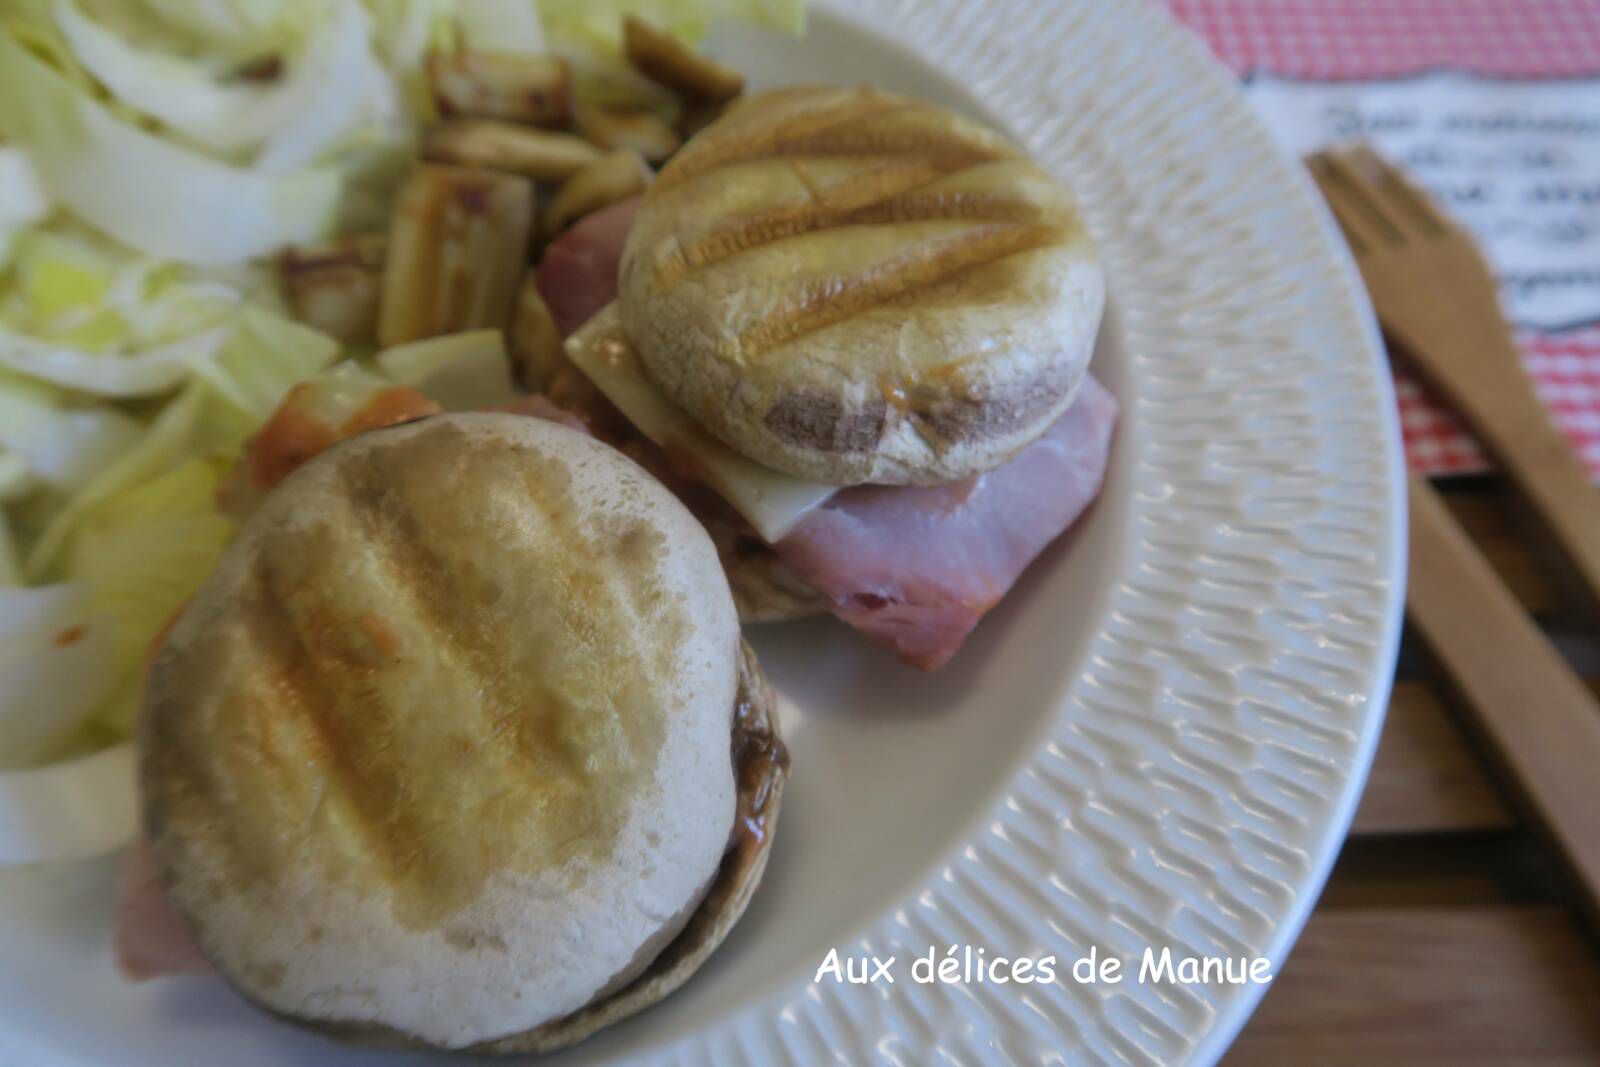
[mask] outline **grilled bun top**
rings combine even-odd
[[[750,96],[697,136],[666,166],[646,195],[623,252],[619,298],[624,325],[651,379],[725,443],[760,463],[830,484],[939,484],[994,467],[1042,433],[1071,403],[1086,371],[1103,306],[1103,274],[1074,202],[1065,188],[998,133],[933,105],[869,89],[801,88]]]
[[[370,1027],[450,1049],[521,1033],[567,1015],[632,980],[683,925],[716,873],[736,817],[731,747],[740,637],[727,584],[708,536],[669,492],[612,449],[556,424],[515,415],[461,414],[364,434],[326,452],[288,478],[252,517],[173,629],[151,670],[140,734],[144,820],[168,895],[219,972],[268,1011],[347,1031]]]

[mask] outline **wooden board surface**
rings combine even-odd
[[[1354,835],[1499,830],[1514,826],[1513,817],[1449,709],[1428,683],[1414,680],[1396,682],[1384,731],[1367,786],[1352,829]]]
[[[1563,908],[1501,905],[1466,907],[1378,907],[1321,909],[1312,919],[1286,967],[1225,1062],[1231,1067],[1254,1065],[1594,1064],[1600,1056],[1600,971],[1591,948]]]
[[[1600,940],[1580,921],[1572,886],[1558,857],[1509,800],[1415,641],[1407,636],[1383,738],[1351,834],[1325,892],[1286,966],[1223,1062],[1228,1067],[1263,1065],[1600,1065]],[[1446,487],[1445,501],[1522,605],[1552,634],[1570,663],[1590,675],[1600,673],[1600,628],[1575,614],[1560,572],[1526,535],[1516,505],[1496,486],[1480,481]],[[1596,803],[1600,806],[1600,770],[1596,767]]]

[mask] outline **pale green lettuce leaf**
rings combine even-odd
[[[168,471],[102,501],[86,516],[73,540],[68,576],[87,589],[91,613],[114,620],[115,645],[105,671],[112,677],[109,700],[94,713],[97,722],[130,734],[143,685],[144,666],[154,639],[210,573],[232,533],[232,524],[215,510],[214,496],[227,464],[221,460],[190,458]]]
[[[5,502],[25,496],[35,489],[38,484],[27,462],[18,455],[0,449],[0,508]],[[0,559],[0,585],[9,584],[8,574],[14,574],[14,559],[8,555]],[[0,546],[10,548],[9,527],[4,535],[0,535]]]
[[[12,266],[13,283],[0,299],[0,323],[17,334],[88,352],[136,349],[176,340],[222,322],[242,298],[238,291],[217,282],[199,277],[191,270],[136,253],[68,219],[58,218],[24,232],[17,241]]]
[[[285,87],[292,102],[288,116],[271,134],[253,164],[256,170],[269,174],[284,174],[319,159],[366,120],[391,123],[401,110],[400,91],[373,53],[371,20],[363,6],[354,2],[339,3],[331,22],[313,35],[304,54],[292,63]]]
[[[452,16],[454,0],[365,0],[365,5],[373,18],[380,57],[397,85],[407,120],[414,123],[424,124],[438,117],[426,76],[425,59],[430,50],[453,44]]]
[[[43,219],[49,213],[50,201],[25,150],[14,145],[0,145],[0,267],[7,263],[16,237],[23,229]]]
[[[86,516],[96,505],[124,490],[172,468],[189,454],[207,396],[205,383],[193,381],[166,404],[134,447],[100,470],[56,511],[41,531],[24,558],[23,578],[31,582],[46,580],[56,567],[66,542]]]
[[[134,12],[141,6],[159,19],[172,36],[206,52],[235,62],[292,49],[325,20],[330,0],[142,0],[136,5],[123,0],[96,5],[102,9],[124,9],[129,21],[149,22]]]
[[[137,47],[121,34],[85,13],[77,0],[56,0],[52,12],[67,46],[84,68],[121,101],[208,149],[220,153],[232,153],[257,145],[285,120],[281,88],[245,81],[223,82],[208,65],[164,51]]]
[[[547,51],[537,0],[454,0],[454,14],[463,45],[470,48],[531,55],[538,55]]]
[[[8,30],[0,33],[0,133],[26,148],[40,176],[58,200],[93,225],[135,249],[155,256],[195,263],[232,263],[267,254],[288,244],[312,242],[328,235],[336,219],[341,182],[333,170],[307,169],[277,178],[228,166],[116,118],[92,96],[28,50]]]
[[[202,61],[135,45],[122,34],[85,13],[79,0],[55,0],[54,17],[76,59],[118,99],[214,154],[236,156],[248,149],[259,149],[253,168],[267,174],[282,174],[316,160],[368,118],[386,121],[397,111],[394,84],[373,54],[371,20],[360,3],[331,4],[327,18],[303,36],[298,51],[278,56],[286,70],[268,84],[229,78]]]
[[[18,586],[22,584],[21,564],[9,515],[2,500],[0,500],[0,587]]]
[[[73,234],[58,233],[41,226],[24,232],[15,240],[13,269],[14,285],[4,305],[5,323],[29,335],[91,349],[114,345],[124,339],[125,327],[114,311],[106,306],[106,299],[116,279],[119,262],[127,256],[106,257]]]
[[[34,588],[0,588],[0,767],[24,766],[46,754],[50,747],[77,729],[111,691],[116,679],[108,671],[115,643],[115,622],[93,607],[88,586],[72,583]]]
[[[227,408],[242,431],[241,437],[259,427],[271,414],[292,385],[317,374],[335,360],[341,345],[328,335],[262,308],[247,305],[240,313],[231,337],[213,356],[195,365],[194,372],[212,388],[217,399]],[[213,417],[226,418],[226,414],[213,413]]]
[[[52,383],[105,397],[131,397],[155,395],[170,391],[183,382],[197,366],[215,355],[227,341],[232,331],[225,324],[170,342],[127,354],[93,353],[18,335],[0,327],[0,366]]]
[[[92,87],[93,79],[78,63],[56,26],[51,8],[53,0],[3,0],[0,4],[0,23],[26,48],[38,55],[60,72],[69,82],[86,89]]]
[[[338,344],[327,336],[262,308],[247,305],[224,331],[223,341],[211,353],[186,365],[189,384],[161,410],[148,427],[141,427],[130,442],[114,408],[96,408],[112,426],[97,426],[101,436],[76,442],[85,455],[93,448],[105,455],[94,466],[80,460],[67,468],[79,475],[61,486],[71,493],[50,517],[24,555],[23,577],[36,582],[52,573],[67,542],[92,510],[105,500],[166,471],[193,456],[208,456],[230,463],[248,436],[257,430],[294,383],[314,376],[338,355]],[[0,415],[9,396],[17,412],[32,411],[32,426],[44,426],[56,401],[40,385],[9,378],[13,392],[0,391]],[[50,441],[32,431],[21,438],[26,448],[45,453]],[[66,429],[55,423],[57,447],[65,452]],[[120,446],[114,451],[106,445],[115,433]],[[108,363],[117,357],[91,357]]]
[[[86,406],[71,404],[63,392],[0,370],[0,445],[5,447],[4,457],[22,463],[28,474],[68,494],[82,487],[100,470],[133,447],[146,430],[137,420],[118,409],[104,405]]]

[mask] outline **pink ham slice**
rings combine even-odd
[[[789,567],[826,597],[834,614],[866,635],[893,646],[905,661],[931,671],[946,664],[981,618],[1005,594],[1035,557],[1076,520],[1100,490],[1118,409],[1114,397],[1090,378],[1071,409],[1040,439],[998,469],[953,485],[927,488],[863,486],[842,491],[774,548]],[[561,236],[546,251],[536,282],[563,334],[569,334],[617,296],[617,265],[638,204],[634,199],[586,218]]]
[[[1007,592],[1033,559],[1081,515],[1102,487],[1118,406],[1111,394],[1090,377],[1071,408],[1039,439],[999,468],[955,484],[933,487],[862,486],[841,491],[774,547],[786,564],[803,580],[824,594],[834,614],[867,636],[892,646],[904,661],[928,671],[945,666],[977,623]]]
[[[631,198],[585,217],[556,239],[546,250],[536,273],[536,285],[563,336],[569,335],[616,297],[618,272],[624,244],[640,203],[639,198]]]
[[[114,951],[119,969],[127,978],[136,981],[171,975],[211,973],[211,968],[194,943],[182,919],[171,906],[163,891],[147,841],[141,836],[129,849],[122,862],[114,935]]]

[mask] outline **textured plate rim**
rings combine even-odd
[[[1371,724],[1362,737],[1348,783],[1327,826],[1324,843],[1306,888],[1282,923],[1265,954],[1275,960],[1285,960],[1307,924],[1348,835],[1368,782],[1390,703],[1401,636],[1407,580],[1408,496],[1404,475],[1397,473],[1390,483],[1391,552],[1395,568],[1383,645],[1387,648],[1386,665],[1372,684],[1370,698],[1376,708]],[[1404,472],[1406,463],[1393,380],[1387,372],[1386,347],[1379,324],[1353,256],[1327,204],[1298,160],[1280,146],[1278,152],[1291,178],[1298,180],[1301,196],[1320,219],[1333,258],[1337,261],[1347,294],[1363,324],[1368,346],[1378,360],[1377,384],[1385,410],[1396,413],[1390,421],[1386,447],[1394,470]],[[1230,1014],[1216,1022],[1191,1053],[1191,1063],[1211,1065],[1221,1059],[1255,1011],[1270,986],[1252,986],[1239,1000]],[[1193,31],[1179,27],[1202,52],[1200,58],[1231,82],[1234,78]]]
[[[1249,109],[1232,74],[1215,59],[1202,41],[1152,0],[1063,0],[1043,20],[1023,0],[858,0],[822,0],[830,14],[946,73],[960,74],[960,58],[1010,56],[1011,67],[997,67],[972,90],[975,99],[1021,134],[1045,161],[1071,171],[1039,143],[1048,133],[994,86],[1006,76],[1048,57],[1062,33],[1030,33],[1044,22],[1096,31],[1179,63],[1167,75],[1230,120],[1231,147],[1245,146],[1270,165],[1263,175],[1281,211],[1289,211],[1304,230],[1301,246],[1317,276],[1310,288],[1335,298],[1322,310],[1324,332],[1342,334],[1339,359],[1367,394],[1368,425],[1354,435],[1379,448],[1376,505],[1384,520],[1375,538],[1368,599],[1377,613],[1361,681],[1341,696],[1360,707],[1335,791],[1308,835],[1310,856],[1294,885],[1292,899],[1272,919],[1271,930],[1250,949],[1273,960],[1275,974],[1309,918],[1351,824],[1374,757],[1390,693],[1403,613],[1406,530],[1404,463],[1395,399],[1379,330],[1351,255],[1300,164],[1279,145]],[[1061,1038],[1076,1038],[1072,1059],[1109,1060],[1104,1049],[1131,1060],[1156,1062],[1149,1049],[1127,1040],[1107,1011],[1100,1014],[1101,1034],[1021,1027],[967,1004],[955,1012],[959,1026],[977,1034],[958,1049],[920,1040],[931,1035],[927,1017],[950,1005],[924,1006],[908,1027],[906,1012],[873,1018],[865,997],[849,1005],[850,987],[817,986],[804,979],[739,1009],[674,1043],[669,1054],[681,1062],[736,1060],[804,1063],[809,1052],[893,1060],[941,1051],[1000,1059],[1062,1055]],[[1009,792],[987,812],[978,812],[945,858],[902,897],[902,903],[839,943],[878,953],[899,943],[884,931],[904,924],[908,909],[947,906],[954,896],[952,872],[1015,800]],[[1177,1031],[1183,1051],[1163,1062],[1214,1063],[1231,1044],[1269,986],[1245,986],[1216,1005],[1199,1023]],[[1086,672],[1079,672],[1041,747],[1052,748],[1057,734],[1069,728]],[[1139,394],[1142,370],[1129,366],[1130,387]],[[1109,243],[1086,204],[1086,211],[1103,247]],[[1068,173],[1081,194],[1083,175]],[[1030,775],[1032,764],[1019,769],[1017,781]],[[870,1000],[881,1008],[890,998],[876,996]]]

